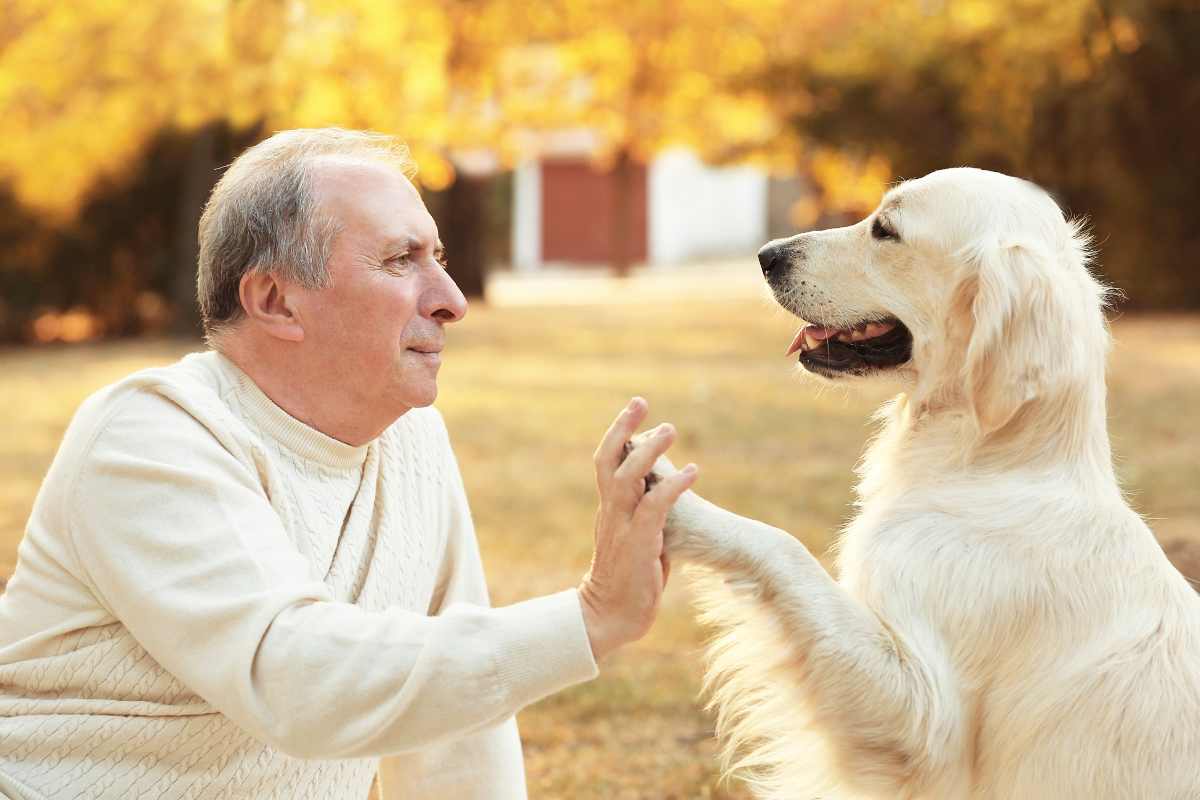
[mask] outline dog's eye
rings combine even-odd
[[[880,240],[888,240],[899,241],[900,239],[897,233],[886,226],[879,217],[876,217],[873,223],[871,231],[873,238]]]

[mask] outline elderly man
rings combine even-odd
[[[513,715],[523,706],[595,675],[597,659],[644,634],[653,620],[666,576],[660,534],[667,509],[695,478],[694,468],[669,476],[645,494],[642,480],[674,435],[664,424],[622,460],[624,445],[647,412],[638,398],[620,414],[595,453],[599,501],[593,566],[578,588],[492,610],[463,487],[441,417],[432,409],[447,325],[462,319],[467,304],[445,268],[436,228],[410,181],[404,152],[387,137],[333,129],[283,132],[244,153],[217,183],[200,224],[199,296],[211,349],[168,367],[140,372],[90,397],[75,416],[39,493],[0,614],[0,793],[13,798],[365,799],[384,755],[394,755],[387,795],[404,798],[517,798],[526,796],[520,746]]]

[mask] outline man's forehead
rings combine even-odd
[[[390,165],[366,158],[333,154],[314,159],[312,172],[314,192],[320,205],[335,218],[340,228],[363,228],[391,243],[402,244],[411,238],[421,242],[436,239],[436,228],[417,190],[405,175]]]
[[[342,196],[356,197],[365,189],[387,188],[395,191],[411,193],[412,198],[420,202],[420,197],[406,176],[395,167],[368,157],[334,153],[316,156],[310,163],[310,170],[313,180],[313,186],[318,195],[330,199],[342,199]]]

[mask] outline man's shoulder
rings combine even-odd
[[[177,431],[190,428],[198,430],[226,426],[232,423],[232,417],[223,397],[228,390],[225,379],[216,363],[214,352],[191,353],[173,364],[140,370],[98,390],[83,401],[73,418],[64,437],[64,445],[75,444],[85,449],[118,421],[130,421],[149,438],[156,429],[167,427]]]
[[[122,469],[127,465],[225,459],[237,451],[231,431],[237,426],[221,399],[221,389],[216,375],[208,374],[203,354],[192,354],[176,364],[140,370],[91,394],[79,407],[67,427],[38,497],[68,497],[85,474],[90,474],[105,465]]]
[[[192,352],[172,364],[141,369],[95,391],[84,400],[77,413],[77,418],[98,415],[102,416],[127,403],[137,396],[156,395],[167,397],[192,397],[197,403],[219,398],[221,391],[220,373],[215,363],[215,352]]]

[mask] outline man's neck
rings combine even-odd
[[[230,334],[214,344],[214,348],[241,369],[270,400],[292,417],[328,436],[351,446],[360,446],[374,440],[401,415],[385,420],[366,419],[359,411],[364,405],[340,391],[336,381],[331,381],[329,372],[312,363],[299,348],[286,343],[263,343],[252,335]]]

